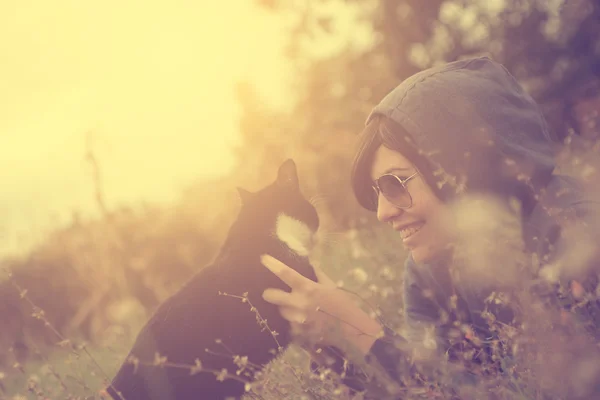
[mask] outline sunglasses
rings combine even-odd
[[[409,209],[412,205],[412,198],[406,186],[407,182],[419,174],[419,172],[415,172],[415,173],[404,179],[390,173],[382,175],[374,181],[373,190],[373,197],[371,200],[372,210],[376,211],[378,207],[378,199],[380,194],[383,194],[386,199],[395,206],[402,209]]]

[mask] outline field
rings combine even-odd
[[[146,307],[131,294],[114,301],[104,285],[93,286],[89,293],[85,291],[96,278],[80,274],[81,264],[62,264],[56,261],[77,258],[78,254],[70,254],[64,241],[80,235],[82,227],[69,233],[62,231],[42,249],[14,268],[11,276],[4,272],[0,293],[5,301],[2,315],[12,317],[4,326],[1,337],[3,341],[0,370],[2,397],[8,399],[101,398],[108,378],[113,376],[123,361],[141,326],[150,315],[151,307]],[[354,291],[367,301],[365,308],[381,303],[392,307],[390,319],[400,320],[401,299],[395,295],[400,294],[403,249],[399,248],[397,254],[390,254],[394,237],[382,230],[349,230],[344,232],[328,233],[313,255],[335,280],[343,281],[344,287]],[[326,374],[311,373],[308,355],[297,346],[293,346],[270,366],[262,380],[264,384],[246,397],[267,399],[296,398],[318,399],[341,398],[342,392]],[[108,264],[116,255],[104,249],[106,259],[85,260],[101,266]],[[162,299],[177,287],[174,282],[169,288],[160,288],[156,297]],[[56,280],[52,276],[67,274],[83,281]],[[135,258],[137,264],[148,263],[152,269],[154,261]],[[171,265],[180,265],[177,254],[171,254]],[[194,269],[179,270],[181,280]],[[374,252],[376,242],[386,251]],[[98,227],[87,226],[92,231]]]

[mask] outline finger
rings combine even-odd
[[[291,288],[300,288],[309,284],[313,282],[311,281],[280,261],[268,255],[261,255],[261,263],[265,266]]]
[[[309,329],[309,325],[306,324],[293,321],[290,321],[290,328],[292,336],[300,337],[304,338],[306,335]]]
[[[307,320],[307,315],[303,312],[299,311],[297,308],[287,307],[280,307],[279,311],[283,318],[292,323],[301,325],[306,324]]]
[[[263,299],[268,302],[275,305],[301,309],[306,307],[306,300],[303,296],[293,292],[289,293],[282,290],[276,289],[271,288],[264,291],[262,295]]]

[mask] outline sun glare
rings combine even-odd
[[[253,1],[237,1],[234,8],[227,2],[157,1],[128,1],[80,2],[65,0],[41,2],[23,0],[4,2],[0,5],[0,63],[4,78],[0,82],[0,185],[4,188],[0,203],[0,234],[5,247],[15,248],[18,234],[26,235],[68,217],[72,209],[86,213],[94,211],[93,186],[85,161],[86,137],[91,134],[93,147],[102,167],[105,191],[111,206],[136,201],[169,202],[176,198],[181,188],[197,179],[226,173],[234,163],[231,146],[238,141],[237,122],[239,111],[232,88],[239,79],[249,79],[272,105],[284,102],[285,62],[282,55],[282,26],[275,16],[257,7]]]

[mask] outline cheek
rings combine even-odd
[[[455,224],[453,216],[448,207],[442,205],[436,208],[431,215],[431,220],[427,221],[431,223],[431,227],[434,232],[434,237],[436,242],[442,242],[439,244],[445,245],[449,242],[453,241],[453,237],[456,231]]]
[[[424,193],[416,193],[413,199],[413,207],[409,210],[412,210],[412,213],[429,222],[431,220],[436,219],[436,215],[439,215],[443,208],[443,204],[435,197],[426,192]]]
[[[450,240],[453,230],[453,220],[450,212],[450,208],[437,197],[435,195],[429,186],[422,182],[419,182],[419,185],[415,185],[413,199],[413,207],[409,210],[415,219],[421,219],[426,221],[430,237],[433,242]]]
[[[451,239],[454,225],[453,219],[449,208],[437,198],[433,198],[426,202],[421,203],[419,207],[415,207],[415,211],[418,211],[418,218],[423,219],[426,221],[431,240],[436,241],[447,241]]]
[[[425,183],[421,181],[417,181],[413,187],[408,187],[409,192],[411,196],[413,202],[413,206],[412,208],[420,214],[426,215],[435,211],[439,206],[443,204],[435,195],[430,187]]]

